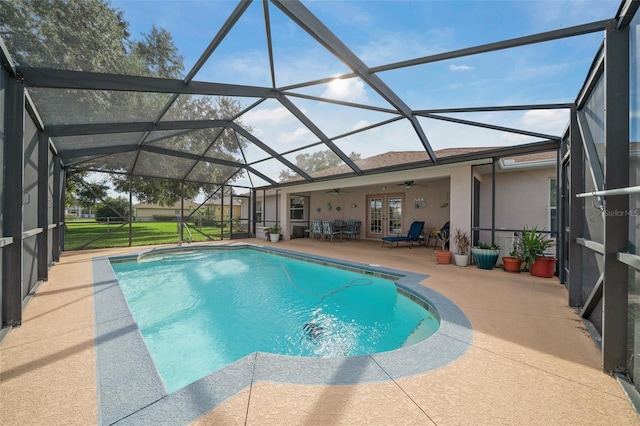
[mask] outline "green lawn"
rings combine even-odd
[[[129,245],[129,225],[99,223],[94,221],[82,220],[67,220],[65,234],[65,251],[78,249],[91,240],[110,231],[108,235],[94,241],[85,248],[125,247]],[[138,222],[132,224],[132,246],[178,243],[178,228],[176,222]],[[204,226],[200,229],[215,240],[221,240],[221,231],[219,227],[209,226]],[[210,241],[207,237],[196,231],[195,227],[189,224],[193,237],[192,242]],[[225,229],[224,238],[229,238],[229,230]],[[184,239],[188,241],[188,235],[185,230]]]

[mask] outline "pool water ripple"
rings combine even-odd
[[[323,357],[357,356],[392,350],[421,341],[435,332],[439,326],[439,319],[421,305],[398,293],[395,283],[389,279],[252,249],[223,249],[166,253],[162,252],[125,262],[114,262],[113,266],[126,299],[168,390],[172,392],[249,354],[258,351],[290,356]]]

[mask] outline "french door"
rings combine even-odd
[[[366,237],[374,239],[389,236],[403,235],[402,211],[403,201],[403,194],[380,194],[376,195],[367,195],[367,216]]]

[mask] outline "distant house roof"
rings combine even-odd
[[[541,152],[529,154],[503,158],[503,160],[513,160],[517,164],[533,162],[548,161],[556,161],[556,151],[547,151],[545,152]]]
[[[394,166],[401,164],[431,163],[431,160],[426,151],[391,151],[384,153],[354,161],[357,166],[363,170],[372,169],[381,169]],[[547,151],[508,157],[504,157],[502,160],[512,164],[520,164],[531,162],[551,161],[556,159],[556,151]],[[462,147],[460,148],[447,148],[435,151],[436,158],[443,158],[492,150],[499,147]],[[309,173],[309,175],[315,178],[344,174],[352,172],[351,168],[344,164],[319,171]],[[302,177],[297,176],[288,180],[288,182],[294,182],[302,179]]]

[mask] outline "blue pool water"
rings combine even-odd
[[[362,355],[391,350],[418,342],[433,334],[439,327],[438,316],[399,293],[393,281],[379,276],[329,266],[248,248],[238,249],[214,249],[177,252],[159,252],[131,261],[111,262],[123,292],[168,391],[172,392],[255,351],[295,356],[325,357]]]

